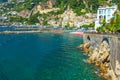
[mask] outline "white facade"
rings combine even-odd
[[[95,30],[99,27],[100,27],[104,19],[105,19],[106,23],[109,23],[111,18],[115,17],[114,16],[114,14],[117,9],[117,5],[113,5],[115,6],[107,7],[99,7],[97,11],[97,18],[95,22]]]

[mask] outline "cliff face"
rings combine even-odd
[[[99,65],[100,68],[104,68],[102,70],[100,69],[102,71],[102,75],[104,74],[111,77],[112,80],[120,80],[120,50],[119,52],[120,44],[120,38],[119,36],[111,35],[95,34],[89,33],[85,33],[83,38],[84,40],[84,44],[88,44],[89,42],[90,46],[88,49],[89,49],[88,53],[89,51],[90,58],[86,61],[91,62],[96,64],[94,65]],[[106,71],[107,73],[104,72]]]

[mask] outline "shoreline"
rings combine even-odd
[[[104,80],[119,80],[120,78],[120,56],[119,58],[120,52],[119,50],[120,46],[120,36],[115,34],[106,34],[96,33],[98,34],[92,33],[84,33],[83,39],[84,43],[79,46],[78,45],[78,49],[80,49],[84,51],[89,57],[86,61],[86,62],[91,63],[98,67],[99,69],[99,75],[104,78],[106,79]]]
[[[0,32],[0,34],[17,34],[30,33],[42,33],[42,31],[2,31],[4,32]]]
[[[17,34],[30,33],[59,33],[57,34],[61,33],[65,33],[69,31],[61,30],[49,30],[51,31],[43,30],[32,30],[30,31],[4,31],[0,32],[0,34]]]
[[[106,52],[104,56],[104,53],[101,58],[103,59],[101,59],[102,61],[98,60],[98,57],[100,57],[100,53],[98,56],[97,52],[98,53],[101,51],[95,48],[92,52],[90,49],[89,49],[91,45],[90,45],[89,41],[88,43],[84,43],[79,46],[78,45],[78,49],[83,50],[85,53],[89,58],[84,61],[88,63],[94,64],[95,67],[98,67],[98,70],[97,75],[101,76],[100,77],[105,79],[106,80],[112,80],[110,76],[108,74],[108,66],[109,64],[108,63],[104,64],[103,61],[105,60],[107,60],[109,63],[108,57],[110,56],[108,54],[110,53]],[[106,44],[104,41],[103,44]],[[102,45],[102,47],[103,47],[103,46]],[[104,57],[105,58],[103,58],[103,57]]]

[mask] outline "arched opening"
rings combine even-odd
[[[109,44],[109,42],[108,38],[104,37],[106,38],[103,38],[102,42],[105,41]]]
[[[88,36],[87,35],[87,40],[91,41],[90,40],[90,37]]]

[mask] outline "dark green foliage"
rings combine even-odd
[[[10,22],[19,22],[23,23],[29,20],[27,18],[17,17],[13,17],[15,16],[11,17],[10,18]]]
[[[81,27],[86,28],[93,28],[95,25],[94,21],[93,23],[89,24],[90,25],[86,24]]]
[[[20,21],[20,17],[10,17],[10,22],[19,22]]]
[[[102,27],[105,27],[106,26],[106,22],[104,18],[102,24]]]
[[[119,11],[120,9],[120,0],[112,0],[112,2],[117,4],[118,6]]]
[[[30,25],[32,25],[36,23],[39,23],[38,17],[39,15],[39,13],[37,13],[33,15],[29,18],[28,23]]]
[[[115,16],[115,18],[112,18],[110,22],[111,23],[105,23],[105,21],[103,21],[103,25],[97,29],[99,32],[120,32],[120,14],[116,13]]]
[[[107,3],[107,0],[51,0],[56,4],[52,5],[55,7],[59,7],[60,9],[61,14],[63,11],[64,13],[64,9],[65,11],[68,5],[70,6],[71,9],[72,7],[73,11],[79,15],[84,14],[87,12],[91,12],[95,13],[100,5],[109,5],[112,3]],[[29,9],[30,10],[36,5],[40,3],[43,5],[47,5],[45,3],[49,0],[25,0],[25,2],[21,3],[16,4],[18,5],[14,4],[15,5],[11,4],[13,5],[8,5],[7,8],[12,7],[13,7],[14,10],[19,11],[25,9]],[[111,1],[117,4],[118,4],[118,8],[120,9],[120,0],[113,0]],[[84,9],[87,11],[82,13],[81,10]]]
[[[57,16],[55,15],[62,14],[68,7],[68,5],[71,9],[72,7],[72,9],[77,15],[81,15],[89,12],[94,13],[96,13],[99,6],[102,5],[111,5],[111,1],[110,3],[106,2],[109,0],[50,0],[54,3],[53,7],[57,7],[61,9],[60,10],[56,12],[53,11],[47,14],[44,14],[40,15],[39,13],[39,16],[45,19],[45,23],[44,21],[45,25],[49,19],[48,17],[51,17],[52,15]],[[28,9],[31,10],[33,9],[35,5],[40,4],[46,8],[48,8],[44,6],[46,6],[46,2],[49,0],[25,0],[25,2],[17,3],[18,0],[12,0],[16,3],[9,3],[6,5],[4,6],[7,7],[3,9],[4,11],[4,13],[6,13],[12,10],[14,11],[18,11],[18,12],[22,10]],[[34,14],[36,15],[32,15],[28,21],[29,24],[34,24],[32,23],[36,22],[34,23],[39,22],[38,17],[37,19],[38,15]],[[119,11],[120,9],[120,0],[112,0],[112,2],[117,4],[118,6]],[[90,25],[83,25],[83,27],[88,27],[92,25]],[[16,16],[15,20],[14,17],[10,20],[12,20],[12,19],[17,21],[16,19],[18,19]],[[109,25],[105,23],[104,23],[102,26]],[[0,14],[3,14],[3,12],[0,12]],[[26,19],[22,19],[24,23],[24,20],[26,20]],[[114,26],[115,25],[110,24],[109,27],[110,25]],[[2,0],[0,0],[0,1],[4,1]],[[6,9],[9,8],[9,10]]]
[[[34,6],[35,5],[30,2],[32,1],[27,1],[24,3],[25,2],[21,3],[17,3],[19,4],[13,6],[13,10],[17,11],[21,11],[22,10],[27,9],[31,10]]]
[[[66,24],[68,25],[65,25],[65,29],[70,30],[74,29],[75,28],[74,24],[73,26],[70,26],[70,24]]]

